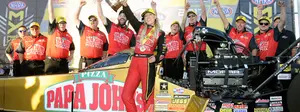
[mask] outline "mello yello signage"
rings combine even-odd
[[[103,111],[126,111],[125,105],[122,101],[121,96],[124,84],[124,81],[120,81],[114,80],[114,76],[105,71],[95,71],[91,72],[87,72],[74,75],[74,80],[70,80],[53,85],[49,87],[45,90],[45,101],[44,106],[47,111],[71,111],[72,93],[73,90],[75,92],[74,97],[74,103],[73,107],[74,111],[87,111],[85,112],[96,111],[98,112]],[[143,111],[142,104],[143,104],[142,99],[142,93],[141,95],[142,89],[138,88],[134,97],[136,99],[136,103],[138,111]]]

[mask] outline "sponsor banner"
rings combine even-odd
[[[232,109],[230,108],[222,108],[221,107],[220,112],[232,112]]]
[[[155,104],[155,111],[167,111],[168,109],[168,105],[159,105]]]
[[[276,112],[283,111],[283,107],[282,106],[280,107],[269,107],[270,111],[271,112]]]
[[[254,102],[257,103],[269,103],[271,101],[268,99],[258,99]]]
[[[248,112],[248,110],[246,109],[234,109],[233,112]]]
[[[270,112],[269,108],[254,108],[254,112]]]
[[[184,93],[184,89],[180,87],[178,88],[174,88],[173,90],[174,94],[183,94]]]
[[[222,103],[221,109],[222,108],[233,108],[234,107],[234,103]]]
[[[233,108],[236,109],[247,109],[248,107],[248,105],[234,105]]]
[[[124,83],[119,81],[114,81],[114,83],[109,84],[102,80],[94,79],[96,80],[83,80],[79,83],[73,83],[73,81],[72,80],[59,83],[51,86],[46,89],[44,93],[45,97],[45,101],[44,105],[46,111],[69,111],[71,110],[71,106],[72,92],[76,92],[74,94],[74,111],[90,112],[91,111],[125,111],[125,107],[123,102],[122,101],[121,96]],[[141,98],[142,96],[142,89],[138,88],[134,97],[136,100],[137,109],[141,111],[143,110],[142,106],[143,102]]]
[[[270,101],[282,101],[282,96],[270,96]]]
[[[160,110],[164,110],[167,106],[168,111],[186,111],[187,109],[194,110],[201,110],[203,107],[203,111],[206,106],[208,101],[208,99],[195,96],[195,92],[191,90],[185,89],[182,88],[174,84],[161,79],[157,77],[156,77],[154,97],[155,97],[155,107],[158,106],[162,106]],[[179,90],[183,93],[177,94],[175,94],[174,90],[178,90],[179,88],[184,90]]]
[[[282,106],[282,101],[277,101],[279,102],[270,102],[270,106]]]

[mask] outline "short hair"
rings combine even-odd
[[[27,27],[23,25],[21,26],[17,29],[21,28],[25,28],[27,31]]]

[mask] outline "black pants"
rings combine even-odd
[[[163,65],[164,71],[163,76],[165,76],[175,79],[180,80],[178,79],[182,79],[183,75],[183,67],[184,67],[182,58],[178,59],[178,60],[171,58],[167,59],[164,59],[163,61]]]
[[[87,58],[81,57],[79,63],[79,70],[83,69],[84,68],[83,65],[82,67],[83,63],[85,63],[85,68],[86,67],[102,59],[103,58]]]
[[[34,61],[24,60],[21,64],[22,77],[23,76],[29,76],[36,75],[40,75],[44,74],[44,61]]]
[[[196,52],[188,51],[186,55],[186,61],[187,65],[186,63],[186,69],[188,72],[189,74],[190,61],[190,57],[196,57]],[[201,61],[207,60],[207,56],[206,51],[199,51],[199,55],[198,60]]]
[[[45,61],[45,73],[48,74],[60,74],[69,73],[68,60],[66,59],[59,59],[51,58],[47,58]]]
[[[21,65],[19,60],[14,60],[13,67],[13,76],[18,77],[18,76],[22,76],[21,71]]]

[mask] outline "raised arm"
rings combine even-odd
[[[204,22],[208,21],[205,19],[207,19],[206,8],[204,3],[203,0],[200,0],[201,16],[201,17]]]
[[[187,18],[187,14],[189,7],[190,9],[190,5],[187,1],[186,3],[186,0],[185,1],[185,5],[183,17],[181,24],[181,29],[184,30],[186,24]]]
[[[229,25],[230,24],[225,15],[220,5],[219,0],[214,0],[214,4],[215,4],[218,11],[220,17],[223,23],[225,29],[227,29]]]
[[[286,19],[286,9],[284,1],[280,0],[278,3],[279,6],[281,10],[280,17],[280,21],[278,25],[278,29],[281,33],[284,28]]]
[[[126,16],[126,17],[131,25],[134,29],[137,33],[138,32],[140,27],[142,24],[143,23],[139,21],[134,15],[127,3],[127,0],[124,0],[121,2],[123,6],[123,10]]]
[[[54,15],[53,7],[52,0],[48,0],[48,10],[49,22],[52,24],[55,18]]]
[[[106,17],[104,16],[101,3],[103,1],[101,0],[97,0],[97,12],[99,17],[105,26],[106,25],[107,25]]]
[[[258,12],[257,10],[257,17],[258,21],[262,16],[262,14],[263,6],[261,2],[259,3],[261,4],[257,5]]]
[[[76,10],[74,20],[76,26],[79,27],[80,23],[80,19],[79,18],[80,12],[82,8],[86,3],[86,1],[82,0],[80,1],[80,5],[79,6]]]

